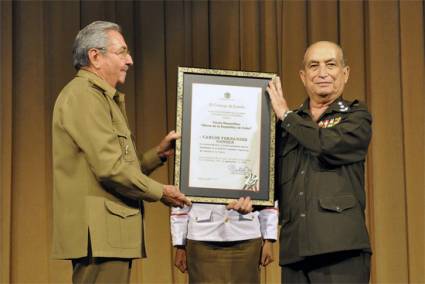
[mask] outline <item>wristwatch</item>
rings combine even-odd
[[[281,120],[284,121],[285,119],[288,115],[288,114],[294,112],[292,111],[288,109],[288,110],[285,111],[282,116]]]

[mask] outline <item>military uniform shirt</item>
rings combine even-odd
[[[57,98],[53,113],[52,133],[53,145],[53,176],[54,180],[53,197],[53,236],[52,253],[54,258],[67,259],[83,257],[87,255],[89,231],[93,257],[112,257],[135,258],[142,257],[144,253],[142,234],[142,200],[157,201],[162,197],[163,185],[145,176],[162,164],[154,148],[138,157],[131,132],[128,126],[124,103],[124,95],[93,73],[85,70],[79,70],[75,78],[65,86]]]
[[[276,156],[277,162],[277,181],[281,228],[280,241],[280,265],[288,264],[301,260],[306,256],[310,256],[339,251],[358,249],[370,251],[370,244],[365,222],[364,162],[371,137],[371,116],[366,107],[357,101],[351,102],[344,100],[340,97],[330,105],[316,123],[312,120],[309,110],[308,98],[300,108],[287,116],[278,128],[278,143]]]

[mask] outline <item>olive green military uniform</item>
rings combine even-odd
[[[340,97],[330,105],[316,123],[312,120],[309,111],[309,102],[308,98],[299,109],[287,115],[279,128],[277,154],[278,189],[281,224],[280,243],[280,265],[284,266],[302,261],[309,257],[344,251],[355,251],[370,252],[370,244],[365,222],[364,162],[371,137],[371,116],[366,107],[357,101],[351,102],[344,100]]]
[[[55,259],[77,259],[88,255],[89,235],[91,244],[92,257],[139,258],[144,255],[142,224],[142,200],[155,201],[161,199],[163,185],[145,176],[162,163],[157,154],[153,149],[138,158],[125,113],[124,96],[96,75],[81,69],[74,79],[66,85],[59,95],[54,108],[52,129],[53,147],[53,169],[54,183],[53,206],[53,237],[52,254]]]

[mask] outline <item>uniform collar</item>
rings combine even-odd
[[[309,98],[307,98],[299,107],[296,111],[296,112],[301,113],[303,113],[310,114],[309,105]]]
[[[347,101],[342,98],[342,96],[339,96],[335,101],[331,103],[324,113],[325,114],[331,113],[334,112],[344,113],[349,111],[353,103],[357,102],[356,101],[352,102]],[[309,104],[310,100],[308,97],[300,106],[296,111],[296,112],[310,114]]]
[[[125,95],[119,92],[105,81],[94,73],[90,71],[82,69],[80,69],[77,74],[76,76],[88,79],[91,83],[101,90],[108,96],[112,99],[116,96],[118,96],[120,100]]]
[[[337,112],[344,113],[349,111],[351,106],[351,103],[343,99],[342,96],[340,96],[327,108],[326,113]]]

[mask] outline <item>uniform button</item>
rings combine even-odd
[[[301,175],[304,175],[305,171],[303,169],[301,172]]]
[[[307,215],[305,213],[301,213],[300,216],[300,217],[304,217],[303,218]]]
[[[290,123],[287,123],[286,126],[287,127],[289,128],[291,125]]]
[[[225,224],[226,223],[230,220],[229,219],[227,216],[224,220]]]
[[[304,195],[304,192],[299,192],[299,195],[302,196]]]
[[[341,212],[343,210],[338,206],[336,206],[336,211]]]

